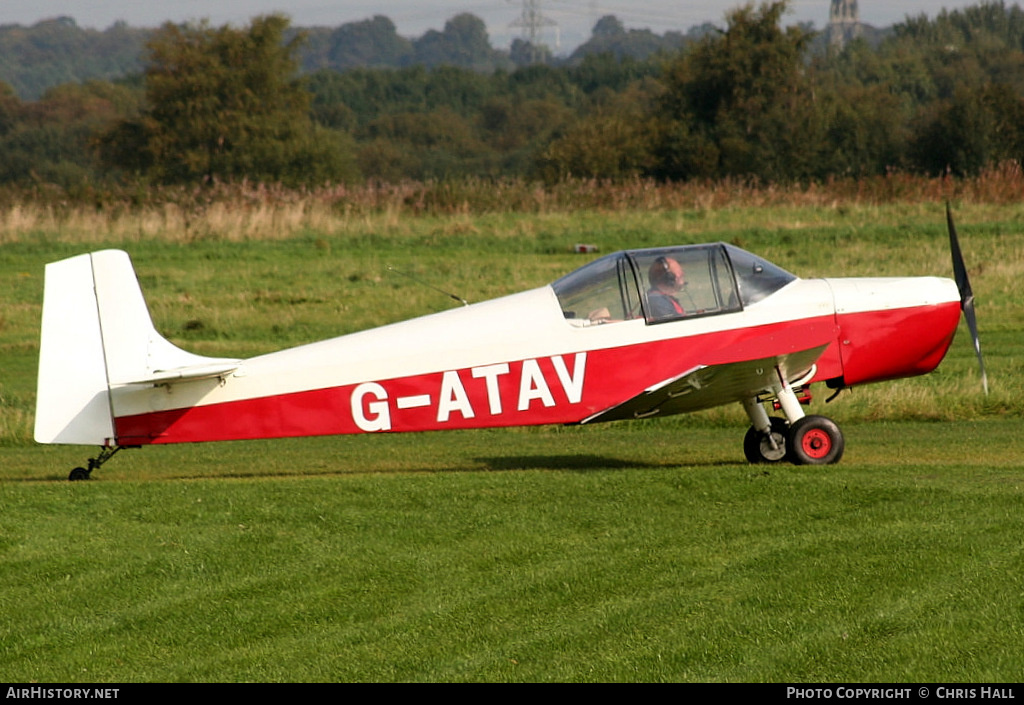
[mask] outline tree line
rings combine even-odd
[[[596,23],[591,38],[565,57],[554,57],[548,48],[517,39],[507,51],[492,47],[484,22],[473,14],[463,13],[450,18],[441,30],[429,30],[419,37],[401,37],[391,19],[382,15],[333,27],[286,27],[284,39],[288,43],[301,34],[304,40],[296,47],[295,57],[303,74],[326,69],[341,71],[357,68],[386,68],[454,66],[484,72],[507,70],[536,63],[573,64],[588,54],[605,53],[644,59],[659,51],[672,51],[712,30],[711,25],[697,26],[688,32],[668,31],[661,35],[646,29],[628,29],[614,16],[606,16]],[[21,99],[37,100],[50,88],[64,83],[114,79],[143,72],[147,59],[147,43],[155,33],[151,28],[134,28],[121,21],[102,31],[79,27],[71,16],[40,21],[32,26],[0,25],[0,79],[10,85]]]
[[[612,17],[600,20],[593,38],[608,49],[560,64],[539,63],[488,70],[444,63],[304,71],[301,48],[308,40],[279,15],[255,18],[247,28],[167,24],[147,39],[148,62],[143,73],[123,80],[61,84],[34,101],[22,101],[11,87],[0,84],[0,182],[51,183],[69,188],[82,183],[204,183],[245,180],[296,185],[417,179],[510,178],[556,181],[569,178],[681,180],[739,178],[763,183],[807,182],[892,172],[975,174],[993,164],[1024,159],[1024,13],[998,1],[906,20],[876,41],[854,40],[840,51],[827,50],[810,27],[784,24],[786,1],[740,7],[727,14],[724,26],[639,58],[613,48],[630,33]],[[473,20],[454,18],[445,29],[483,51]],[[358,55],[358,42],[333,42]],[[394,45],[398,57],[409,48]]]

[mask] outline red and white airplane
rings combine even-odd
[[[626,251],[603,256],[547,286],[493,300],[248,359],[204,358],[179,349],[156,332],[127,253],[114,250],[92,252],[46,266],[35,436],[38,443],[100,445],[99,456],[71,472],[70,479],[85,479],[121,448],[155,444],[338,434],[420,431],[546,424],[583,424],[685,413],[733,402],[741,404],[752,422],[742,446],[749,462],[835,463],[844,451],[843,435],[830,418],[805,414],[800,404],[810,383],[822,382],[832,389],[928,373],[939,364],[950,345],[963,309],[981,362],[970,287],[950,217],[950,236],[956,281],[936,277],[801,279],[738,247],[722,243]],[[782,411],[783,417],[769,417],[768,404]]]

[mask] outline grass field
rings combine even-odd
[[[1024,207],[955,203],[978,306],[992,394],[981,396],[972,348],[962,331],[939,371],[927,377],[855,390],[826,407],[847,433],[847,454],[838,467],[757,467],[742,464],[743,413],[730,409],[654,422],[602,426],[306,439],[148,448],[121,453],[85,484],[63,480],[92,449],[36,446],[30,442],[43,263],[98,247],[123,247],[132,253],[158,328],[180,346],[204,354],[246,356],[446,308],[452,301],[389,270],[389,266],[476,301],[550,281],[585,261],[567,250],[575,242],[596,243],[604,250],[724,239],[761,254],[801,276],[949,273],[941,205],[744,208],[401,218],[385,213],[314,224],[278,238],[184,238],[172,232],[142,237],[43,229],[7,237],[0,246],[0,627],[0,679],[17,682],[246,681],[1019,681],[1024,666],[1024,550],[1022,546],[1024,315],[1017,285],[1024,273]]]

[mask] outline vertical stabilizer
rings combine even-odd
[[[35,430],[36,442],[96,445],[116,445],[110,388],[130,384],[157,383],[160,373],[167,377],[167,370],[180,370],[178,377],[186,375],[189,369],[221,361],[192,354],[175,347],[155,330],[129,257],[124,251],[104,250],[67,259],[46,265]]]

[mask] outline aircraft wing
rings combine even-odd
[[[745,399],[769,392],[773,386],[778,384],[775,368],[779,367],[788,381],[795,381],[811,372],[815,362],[829,345],[825,343],[811,348],[754,359],[700,365],[645,389],[642,393],[586,419],[582,423],[589,423],[660,416],[691,412]]]

